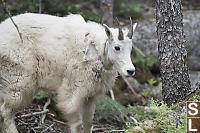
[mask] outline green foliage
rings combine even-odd
[[[134,65],[138,66],[143,69],[146,70],[150,69],[155,63],[156,65],[157,59],[156,58],[149,56],[144,56],[139,53],[136,49],[133,49],[132,52],[132,56],[131,56],[133,64],[136,64]]]
[[[53,103],[56,103],[57,101],[57,97],[56,99],[57,93],[54,91],[48,91],[40,90],[36,96],[36,99],[39,100],[44,100],[50,98]]]
[[[157,81],[155,79],[151,78],[152,79],[148,79],[147,81],[150,86],[153,86]]]
[[[148,96],[148,91],[145,91],[145,90],[141,92],[141,95],[145,97]]]
[[[106,121],[107,122],[112,124],[113,122],[117,122],[123,124],[128,120],[127,116],[127,112],[126,108],[117,102],[111,99],[110,97],[106,96],[102,96],[98,102],[96,108],[95,118],[97,121],[102,120]]]
[[[136,69],[136,73],[135,78],[141,83],[145,83],[149,81],[146,81],[153,78],[153,76],[150,70],[157,62],[157,59],[153,57],[147,56],[142,55],[142,54],[135,49],[133,49],[132,52],[131,58],[134,65],[135,65]]]
[[[153,112],[159,115],[161,115],[169,112],[170,111],[172,110],[165,104],[163,103],[165,102],[161,102],[161,103],[158,101],[152,99],[151,104],[152,107],[154,107],[150,110]]]
[[[143,13],[143,9],[141,8],[142,2],[141,0],[129,1],[131,0],[115,0],[114,3],[114,14],[117,16],[127,17],[130,16],[134,16],[134,18],[137,17],[141,17],[142,13]]]
[[[84,18],[84,19],[97,22],[99,21],[99,19],[98,15],[95,14],[89,11],[78,10],[74,11],[69,10],[69,12],[76,14],[79,14],[83,16]]]
[[[153,66],[156,62],[156,59],[152,57],[148,56],[144,57],[140,55],[136,54],[138,55],[134,56],[134,59],[132,56],[132,59],[133,63],[143,68],[144,69],[148,69]]]
[[[157,121],[159,127],[161,128],[162,132],[167,133],[181,133],[185,132],[186,126],[186,114],[185,112],[181,114],[181,117],[178,123],[177,122],[176,124],[175,116],[179,115],[176,112],[170,108],[165,104],[163,102],[159,103],[155,101],[152,101],[152,104],[155,108],[152,109],[152,111],[157,113],[158,115],[158,117],[156,117],[155,121]],[[178,127],[177,125],[178,124]]]
[[[99,20],[99,19],[98,15],[97,15],[93,13],[88,9],[86,7],[82,8],[78,6],[75,4],[71,4],[66,6],[66,11],[64,12],[68,13],[79,14],[81,15],[87,20],[98,22]]]
[[[8,15],[6,13],[4,16],[0,16],[0,22],[6,19],[7,17],[8,19]]]
[[[136,106],[128,106],[128,112],[139,122],[143,122],[147,119],[153,119],[156,113],[155,112],[151,112],[150,110],[144,108],[146,107],[142,106],[134,105]]]
[[[99,22],[99,14],[95,14],[91,11],[91,7],[89,6],[91,3],[95,3],[96,5],[100,5],[100,1],[84,0],[67,0],[69,1],[63,0],[43,0],[42,3],[42,13],[60,16],[65,16],[70,13],[79,14],[83,15],[83,17],[87,20],[89,20]],[[139,17],[142,15],[143,11],[141,7],[143,1],[139,0],[134,1],[128,0],[115,0],[114,3],[114,8],[113,12],[114,16],[119,16],[124,17],[126,18],[130,16],[134,16],[134,18]],[[38,13],[39,11],[40,5],[39,0],[17,0],[13,1],[11,0],[7,0],[6,2],[10,11],[12,16],[14,16],[21,13],[29,12]],[[0,22],[9,16],[7,16],[5,12],[0,18]]]
[[[162,101],[161,103],[157,101],[152,100],[150,108],[150,111],[149,109],[147,114],[146,111],[146,110],[136,107],[129,108],[132,109],[132,113],[133,115],[135,111],[134,119],[135,117],[139,122],[143,122],[142,123],[136,126],[129,126],[129,132],[132,133],[144,131],[145,132],[151,132],[158,133],[156,132],[165,133],[181,133],[185,132],[186,126],[186,112],[182,113],[179,120],[176,120],[179,115],[175,111],[170,108],[165,104]],[[138,110],[140,111],[137,111]]]
[[[44,13],[59,16],[65,16],[69,14],[69,13],[80,14],[87,20],[96,21],[96,22],[99,21],[98,15],[92,13],[88,7],[88,4],[89,0],[87,0],[85,4],[81,4],[85,1],[82,1],[82,3],[79,2],[81,1],[74,1],[56,0],[44,0],[46,1],[42,1],[42,13]],[[39,1],[31,0],[25,0],[27,1],[21,0],[16,0],[16,2],[8,1],[7,0],[7,4],[12,16],[14,16],[18,14],[27,12],[38,13],[39,11],[39,5],[40,7]],[[8,17],[5,12],[5,14],[4,15],[0,17],[0,22],[4,20],[4,19]],[[16,4],[17,3],[19,4]]]

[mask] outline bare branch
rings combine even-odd
[[[39,112],[35,112],[27,114],[25,114],[18,117],[21,118],[33,116],[45,114],[49,112],[49,110],[47,108],[46,110]]]
[[[47,110],[47,107],[50,105],[51,101],[49,97],[43,108],[43,111]],[[46,117],[46,113],[42,115],[41,122],[43,124]]]
[[[91,131],[95,132],[100,131],[108,129],[106,128],[102,127],[104,128],[93,128],[93,130]]]
[[[134,45],[133,44],[133,49],[137,51],[138,53],[144,57],[146,57],[146,55],[138,48]]]
[[[136,120],[133,116],[130,116],[129,118],[134,121],[135,124],[142,124]]]
[[[17,30],[18,33],[22,43],[23,43],[22,35],[20,31],[19,30],[19,29],[17,25],[12,18],[12,17],[8,8],[6,5],[5,1],[3,0],[2,1],[2,2],[6,12],[14,25]]]
[[[51,118],[54,122],[59,123],[64,125],[68,125],[68,124],[62,121],[60,121],[56,119],[51,116],[48,117]]]
[[[46,132],[51,128],[54,126],[55,122],[52,124],[41,132],[41,133],[45,133]]]
[[[116,129],[109,131],[110,132],[123,132],[121,133],[126,132],[128,131],[126,130],[114,130]]]
[[[136,93],[134,89],[126,78],[127,77],[122,76],[123,80],[124,80],[128,87],[135,96],[139,99],[141,98],[141,101],[144,102],[144,97],[143,99],[142,95]]]

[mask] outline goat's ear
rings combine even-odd
[[[131,40],[133,36],[133,34],[137,26],[137,23],[134,23],[133,26],[132,30],[133,32],[132,31]]]
[[[113,36],[112,33],[109,28],[106,24],[103,24],[103,26],[105,29],[105,30],[107,37],[111,40],[113,40]]]
[[[137,23],[134,23],[133,28],[133,32],[134,32],[137,25]]]
[[[87,60],[91,60],[90,59],[98,57],[98,52],[95,46],[93,40],[92,42],[91,37],[89,33],[85,34],[85,37],[84,42],[86,46],[86,48],[84,52],[85,52],[85,57],[83,57]]]

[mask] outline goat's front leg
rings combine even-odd
[[[98,95],[91,97],[86,99],[83,105],[82,106],[82,117],[83,125],[84,133],[92,133],[92,127],[93,129],[92,124],[92,123],[94,115],[96,104],[97,98],[98,100]]]
[[[70,114],[65,115],[65,116],[67,119],[68,123],[70,127],[71,133],[82,133],[82,120],[79,112],[75,112]]]
[[[70,127],[71,133],[82,133],[82,123],[81,110],[83,98],[82,100],[81,97],[77,95],[72,95],[74,94],[69,92],[65,92],[66,89],[62,88],[60,88],[58,92],[58,102],[57,106],[58,108],[62,113],[64,117],[67,121]],[[77,94],[78,93],[73,93],[75,94]]]
[[[82,119],[80,113],[81,115],[80,110],[78,107],[76,111],[71,112],[69,108],[69,111],[68,108],[71,107],[67,104],[63,104],[62,106],[62,103],[58,103],[58,105],[57,105],[59,109],[62,113],[65,119],[65,121],[66,119],[70,127],[71,133],[82,133]]]

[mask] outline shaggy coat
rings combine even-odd
[[[70,125],[72,133],[80,133],[82,122],[83,124],[85,133],[91,133],[92,120],[96,101],[98,96],[107,89],[110,89],[113,85],[118,72],[112,66],[107,69],[104,68],[105,54],[105,44],[108,38],[102,25],[91,22],[87,22],[79,15],[70,15],[66,17],[59,17],[47,15],[27,13],[13,17],[13,19],[17,25],[22,36],[23,43],[20,39],[17,31],[10,19],[6,20],[0,24],[0,109],[2,132],[9,133],[16,133],[18,132],[15,125],[13,116],[15,111],[31,103],[32,99],[38,91],[40,89],[56,90],[58,94],[58,102],[57,106]],[[93,50],[87,48],[89,47],[93,49]]]

